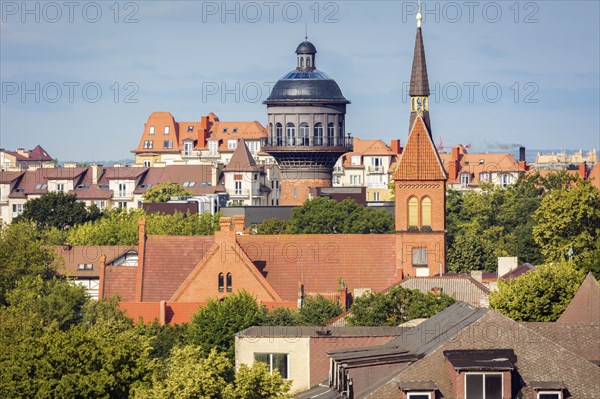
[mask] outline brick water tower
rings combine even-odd
[[[288,73],[276,83],[269,97],[263,103],[267,105],[269,134],[261,149],[274,157],[282,173],[280,205],[301,205],[309,196],[309,187],[331,187],[333,166],[344,153],[352,151],[352,139],[345,133],[345,123],[346,105],[350,103],[343,95],[337,83],[324,73],[316,69],[316,47],[306,39],[296,49],[297,68]]]

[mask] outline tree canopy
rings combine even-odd
[[[392,232],[394,228],[394,218],[384,210],[361,206],[351,199],[340,201],[321,197],[306,201],[302,206],[293,209],[291,218],[288,222],[269,219],[258,225],[258,234],[380,234]]]
[[[490,294],[490,306],[516,321],[551,322],[557,320],[566,308],[584,279],[585,273],[574,266],[573,262],[559,262],[561,263],[538,266],[536,270],[527,272],[515,279],[498,281],[498,290]]]
[[[455,302],[453,298],[443,293],[439,295],[431,293],[423,293],[417,290],[406,289],[399,285],[396,285],[386,292],[381,292],[367,293],[355,299],[350,309],[350,315],[347,320],[350,325],[357,326],[397,326],[407,321],[419,318],[428,318],[443,310]]]
[[[143,197],[145,202],[153,203],[156,202],[165,202],[169,201],[173,197],[180,197],[191,196],[192,194],[184,188],[177,183],[165,182],[166,183],[161,183],[147,190]]]
[[[62,192],[51,192],[41,196],[41,197],[28,200],[24,205],[22,214],[14,220],[31,220],[40,228],[51,228],[64,229],[98,219],[102,216],[102,212],[94,205],[87,209],[85,203],[78,201],[76,195]]]
[[[148,235],[210,235],[217,229],[219,214],[214,216],[207,213],[199,215],[182,214],[178,212],[173,215],[167,215],[156,213],[147,214],[141,209],[124,210],[117,208],[107,213],[105,217],[94,222],[86,223],[70,230],[67,239],[70,244],[75,245],[135,245],[138,240],[138,221],[142,216],[146,218],[146,231]]]

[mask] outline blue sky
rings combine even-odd
[[[213,111],[223,120],[266,120],[266,108],[262,103],[274,83],[295,66],[294,51],[308,26],[309,39],[318,47],[317,67],[335,79],[348,99],[347,130],[362,139],[406,140],[409,120],[406,86],[410,78],[415,32],[415,1],[264,1],[226,2],[198,1],[78,2],[0,1],[0,78],[2,85],[0,104],[0,147],[10,149],[40,145],[60,160],[100,160],[132,158],[130,150],[136,147],[148,116],[155,111],[170,111],[178,121],[194,121]],[[440,134],[447,146],[471,143],[474,150],[496,151],[522,145],[531,148],[582,149],[600,148],[600,1],[544,1],[425,1],[423,30],[432,95],[430,108],[434,139],[439,142]]]

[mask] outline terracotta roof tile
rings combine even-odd
[[[155,301],[168,300],[182,284],[194,268],[202,259],[214,241],[214,236],[147,236],[144,264],[143,295],[143,301]]]
[[[183,188],[194,195],[200,195],[211,194],[221,190],[221,186],[211,186],[212,176],[212,165],[169,165],[165,167],[153,167],[149,168],[147,174],[140,180],[139,184],[134,191],[135,194],[144,194],[147,190],[152,188],[161,183],[169,182],[178,184],[183,187],[186,182],[191,183]]]
[[[105,271],[104,288],[103,297],[106,298],[116,295],[120,297],[123,302],[135,301],[136,276],[137,274],[138,266],[106,266]]]
[[[24,173],[25,172],[14,172],[0,171],[0,184],[9,184],[14,182],[21,177]]]
[[[238,241],[246,253],[274,288],[285,301],[295,301],[298,297],[298,282],[304,283],[304,292],[335,292],[339,287],[339,279],[343,280],[351,293],[354,288],[370,288],[375,291],[380,291],[392,285],[396,280],[395,255],[395,235],[368,236],[362,235],[281,235],[273,236],[245,235],[238,237]]]
[[[438,181],[447,179],[446,173],[439,158],[437,151],[433,143],[422,118],[418,116],[409,135],[409,137],[400,159],[398,167],[394,175],[394,180],[413,181]]]
[[[99,277],[99,260],[101,255],[107,256],[106,263],[108,264],[124,254],[132,251],[136,252],[138,247],[128,246],[72,246],[68,247],[64,246],[53,246],[52,248],[62,264],[59,269],[60,272],[70,276],[79,277]],[[79,264],[92,264],[92,270],[79,270]]]

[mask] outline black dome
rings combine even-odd
[[[316,54],[317,52],[316,48],[312,43],[308,41],[303,41],[305,42],[300,43],[297,48],[296,50],[296,54]]]
[[[322,72],[317,70],[311,71],[302,71],[294,70],[286,75],[276,83],[269,97],[264,103],[267,104],[273,104],[285,102],[308,102],[331,103],[341,103],[346,104],[350,103],[343,95],[337,83]]]

